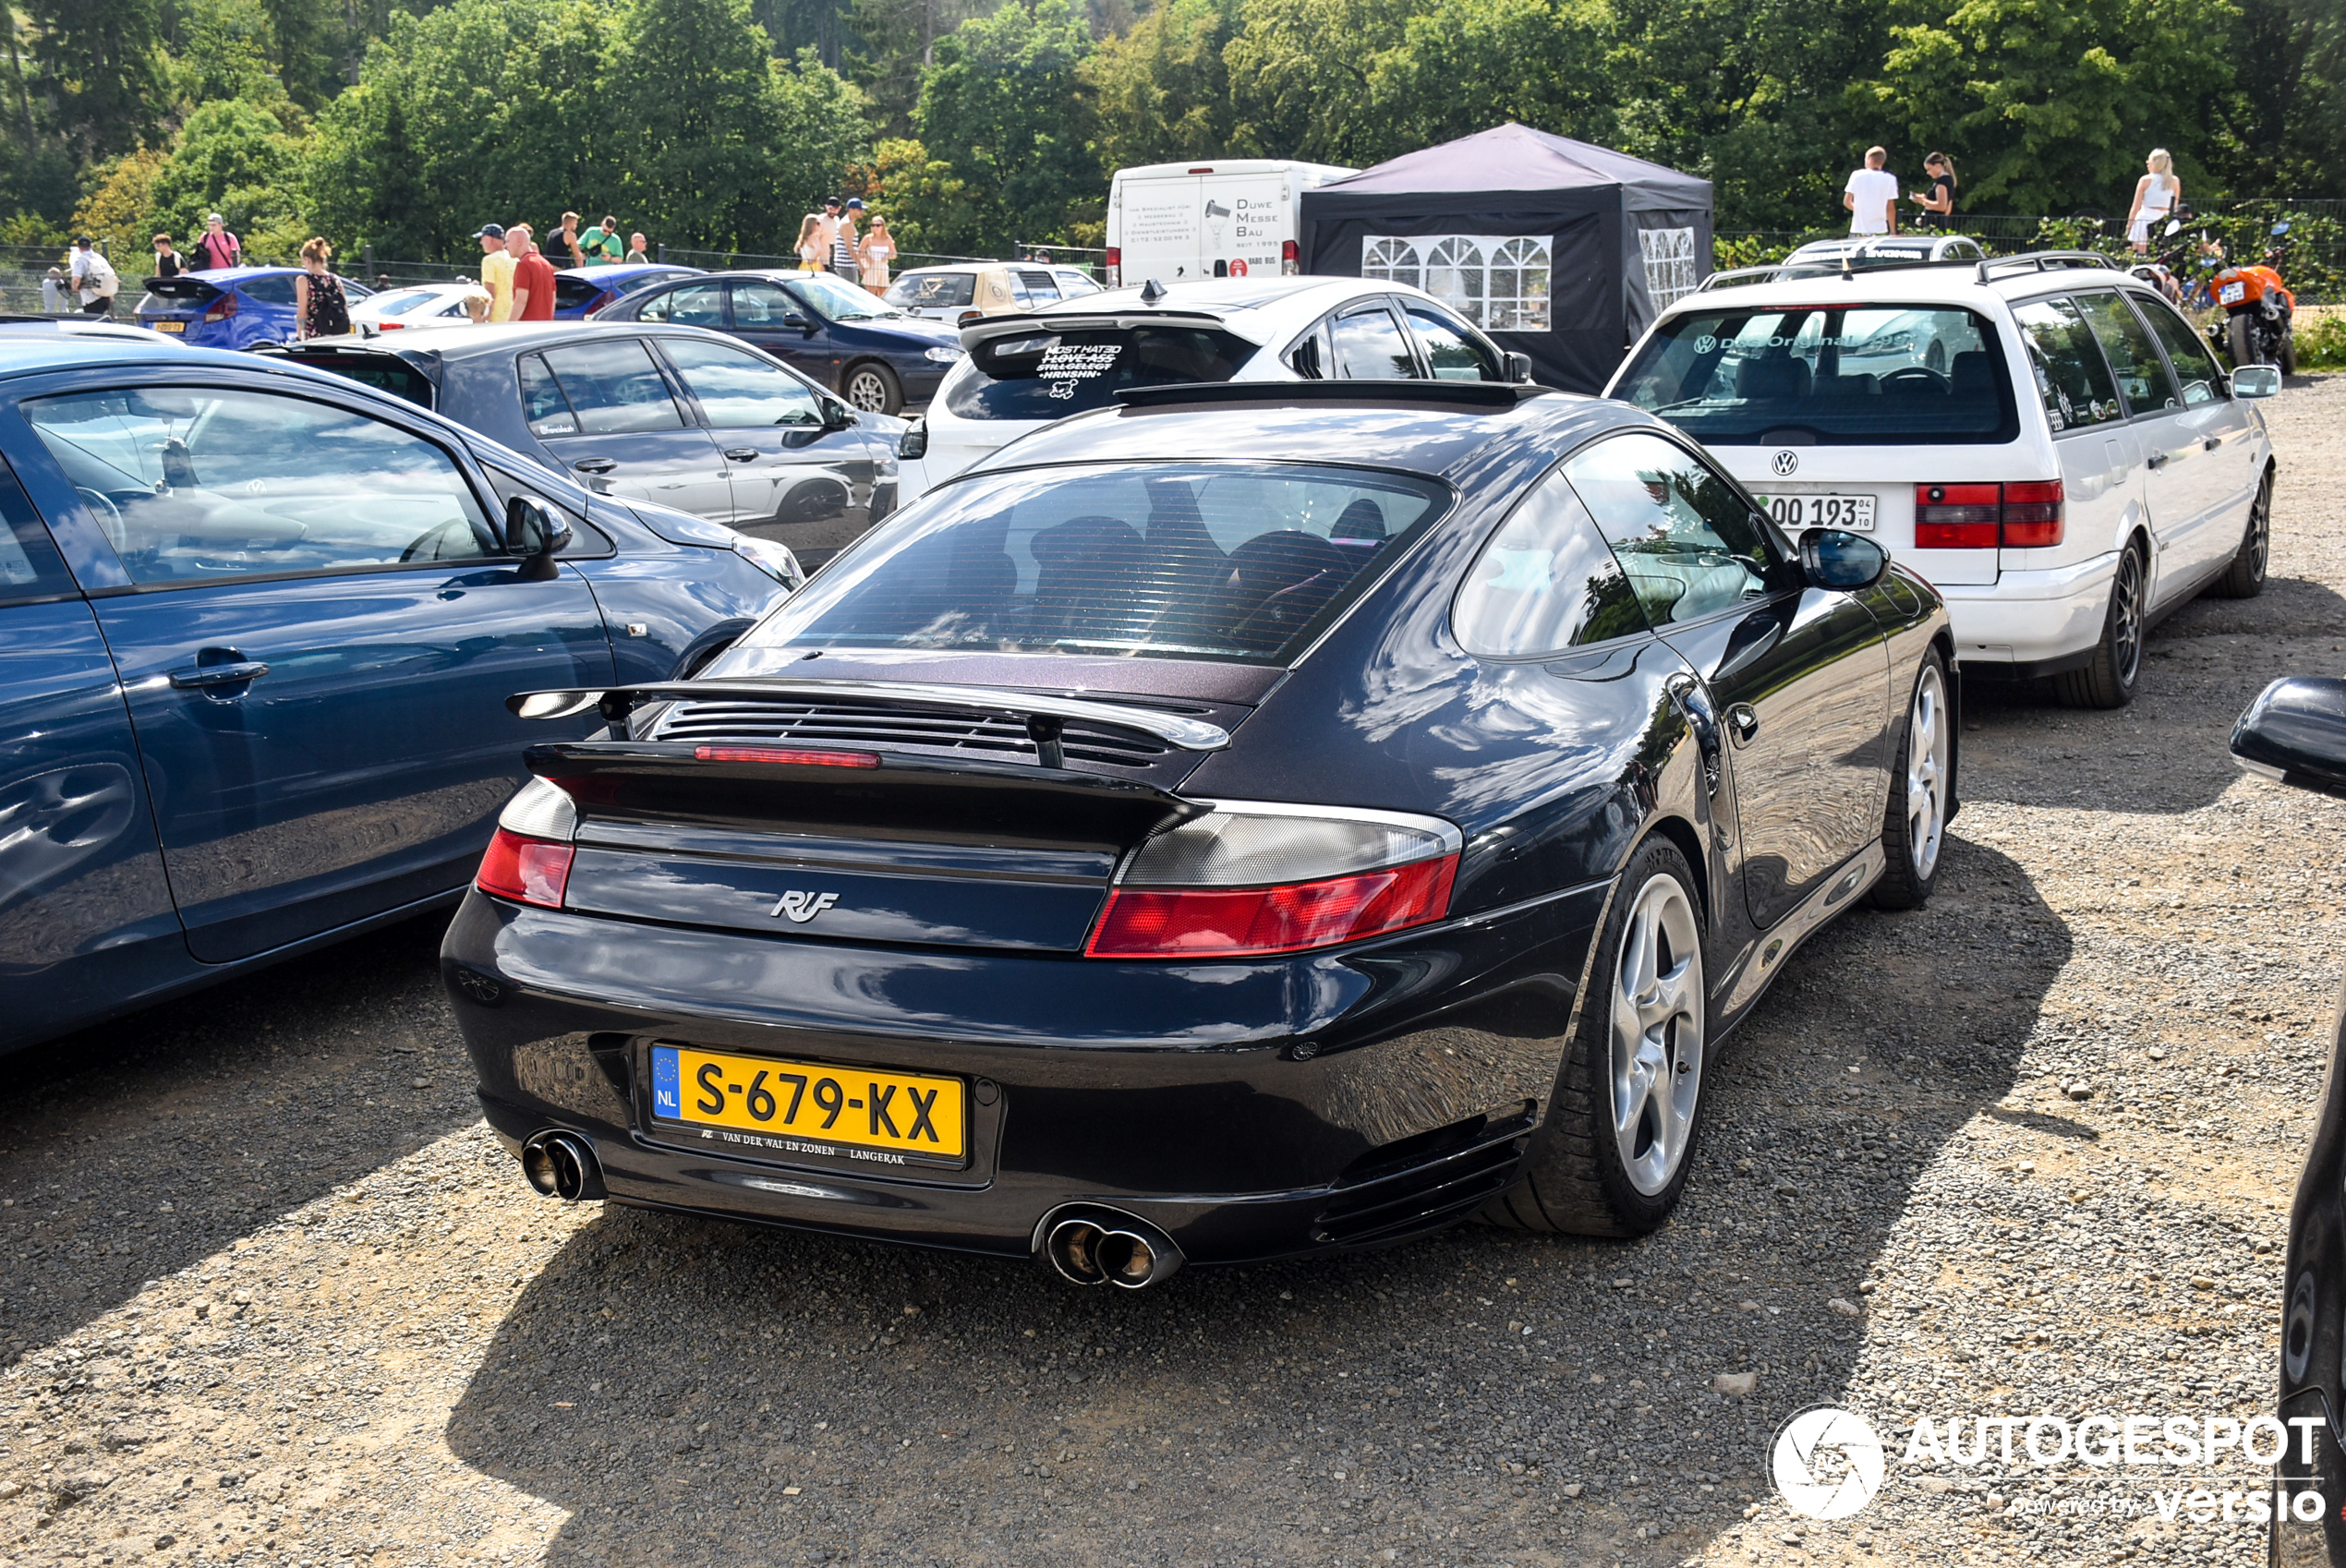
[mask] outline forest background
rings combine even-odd
[[[135,256],[158,228],[190,241],[207,211],[222,211],[254,259],[284,259],[312,232],[389,259],[464,259],[478,224],[609,212],[671,247],[786,253],[801,216],[834,190],[862,194],[887,212],[906,252],[1002,256],[1013,243],[1100,244],[1108,171],[1129,164],[1248,155],[1360,165],[1511,119],[1625,150],[1712,179],[1722,232],[1837,226],[1844,175],[1874,141],[1916,185],[1926,150],[1955,155],[1965,211],[2062,216],[2087,208],[2122,216],[2147,149],[2169,147],[2192,199],[2346,198],[2346,0],[0,0],[9,46],[0,116],[0,244],[49,245],[84,230]]]

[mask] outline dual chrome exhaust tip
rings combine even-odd
[[[607,1196],[599,1164],[587,1141],[574,1133],[544,1129],[525,1141],[520,1155],[526,1178],[537,1192],[570,1202],[602,1200]]]
[[[1113,1209],[1088,1207],[1066,1212],[1045,1222],[1041,1252],[1054,1272],[1068,1282],[1080,1285],[1112,1285],[1121,1289],[1143,1290],[1164,1282],[1183,1267],[1183,1255],[1166,1233],[1145,1221]]]

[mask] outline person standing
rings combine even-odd
[[[558,243],[568,254],[571,259],[568,264],[574,267],[583,267],[587,263],[581,248],[579,231],[580,215],[574,211],[566,211],[562,214],[560,229],[556,237]]]
[[[1844,186],[1844,207],[1851,212],[1850,234],[1855,236],[1897,233],[1897,203],[1900,193],[1897,178],[1886,171],[1886,149],[1878,145],[1867,150],[1863,167],[1851,173]]]
[[[623,245],[616,234],[616,216],[606,215],[596,229],[587,230],[579,247],[584,258],[583,266],[593,267],[613,265],[619,261],[623,252]]]
[[[241,261],[241,246],[238,237],[225,228],[223,215],[216,211],[209,214],[206,220],[206,232],[196,243],[194,252],[195,261],[191,271],[219,270],[238,266]]]
[[[624,257],[624,262],[631,265],[648,264],[653,260],[647,251],[647,236],[639,232],[630,234],[627,250]]]
[[[856,226],[865,204],[859,199],[846,200],[833,233],[828,259],[830,270],[835,276],[851,284],[859,283],[860,273],[857,255],[861,243]]]
[[[2152,150],[2146,160],[2146,173],[2138,179],[2129,214],[2129,237],[2136,253],[2147,253],[2153,226],[2163,222],[2180,203],[2181,189],[2180,179],[2172,173],[2171,153],[2163,148]]]
[[[44,313],[54,314],[66,312],[67,275],[59,267],[53,266],[48,268],[42,282],[42,309]]]
[[[490,223],[481,226],[474,235],[482,253],[479,273],[481,284],[489,293],[489,302],[484,319],[490,322],[504,322],[511,319],[512,294],[515,259],[506,247],[507,232],[502,224]]]
[[[825,231],[826,218],[823,214],[807,214],[804,218],[794,247],[801,268],[809,271],[821,271],[828,247],[828,241]]]
[[[303,245],[299,252],[303,271],[295,278],[297,339],[342,335],[351,331],[346,297],[340,280],[327,268],[333,249],[324,238],[315,235]]]
[[[187,259],[175,249],[171,235],[159,233],[153,236],[153,277],[171,278],[178,276],[187,270]]]
[[[119,287],[119,279],[105,257],[94,249],[89,235],[75,238],[69,275],[70,283],[78,292],[82,313],[97,317],[111,317],[115,298]]]
[[[1925,158],[1924,170],[1932,182],[1930,191],[1913,194],[1910,199],[1923,210],[1917,219],[1918,226],[1932,229],[1951,228],[1957,183],[1951,158],[1943,152],[1933,151]]]
[[[551,321],[554,318],[555,269],[533,242],[532,230],[526,224],[517,224],[508,231],[508,249],[515,259],[511,320],[516,321]]]
[[[889,283],[889,266],[896,250],[884,216],[875,215],[870,219],[869,230],[859,250],[862,284],[874,295],[885,295]]]

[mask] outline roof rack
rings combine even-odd
[[[1432,380],[1363,379],[1360,380],[1183,383],[1120,389],[1115,395],[1127,407],[1152,407],[1205,404],[1309,404],[1368,402],[1392,404],[1443,404],[1464,408],[1511,408],[1530,399],[1551,394],[1554,389],[1533,384]]]
[[[2000,269],[2023,270],[2034,272],[2070,268],[2119,269],[2116,260],[2098,252],[2072,249],[2059,249],[2033,252],[1980,260],[1977,265],[1977,280],[1983,284],[1990,281],[1992,271]]]

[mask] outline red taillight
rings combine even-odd
[[[382,320],[376,324],[378,332],[385,332],[396,330],[403,330],[407,323],[393,320]]]
[[[237,310],[238,296],[233,291],[223,291],[206,310],[203,320],[208,323],[216,323],[234,316]]]
[[[871,753],[754,746],[698,745],[694,752],[696,761],[737,762],[865,768],[879,766],[879,756]]]
[[[573,844],[528,838],[500,827],[491,839],[475,881],[482,892],[525,903],[553,909],[561,909],[574,852]]]
[[[2062,543],[2064,536],[2064,497],[2062,480],[2007,484],[2002,488],[2002,546],[2007,549],[2053,547]]]
[[[1297,275],[1300,271],[1300,248],[1297,241],[1293,239],[1283,240],[1281,247],[1281,271],[1284,275]]]
[[[1121,287],[1121,254],[1120,247],[1112,247],[1106,248],[1104,261],[1104,284],[1111,289]]]
[[[1209,958],[1275,954],[1327,947],[1440,920],[1446,912],[1458,856],[1451,854],[1387,869],[1306,883],[1254,888],[1114,889],[1085,949],[1088,956],[1123,958]]]
[[[1190,175],[1205,175],[1214,173],[1213,166],[1198,166],[1189,168],[1186,172]]]
[[[985,320],[985,314],[983,310],[972,308],[961,311],[956,321],[957,327],[966,327]]]
[[[1120,266],[1121,262],[1120,247],[1110,247],[1105,249],[1105,265],[1111,267]]]
[[[2064,534],[2063,484],[2056,480],[2001,484],[1917,485],[1915,549],[2038,548],[2061,543]]]

